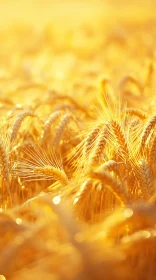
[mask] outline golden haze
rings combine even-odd
[[[93,1],[69,1],[36,0],[32,1],[0,0],[0,7],[0,173],[0,280],[64,279],[71,280],[81,279],[88,280],[117,279],[154,280],[156,272],[155,266],[156,254],[155,246],[156,236],[156,115],[155,111],[156,101],[156,15],[155,1]]]

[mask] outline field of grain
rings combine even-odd
[[[133,280],[156,280],[156,274],[156,67],[156,1],[90,0],[79,1],[33,0],[0,0],[0,280]]]

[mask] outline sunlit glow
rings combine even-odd
[[[125,219],[126,218],[130,218],[133,214],[133,210],[129,208],[126,208],[124,212]]]
[[[150,239],[151,233],[148,231],[142,231],[142,233],[143,237],[148,239],[149,237]]]
[[[52,200],[53,203],[57,205],[61,202],[61,197],[59,196],[55,196]]]
[[[22,219],[21,218],[17,218],[16,220],[16,224],[21,225],[22,223]]]
[[[6,280],[6,278],[2,275],[0,275],[0,280]]]
[[[22,107],[22,105],[20,104],[16,104],[16,108],[19,109],[23,108]]]
[[[77,198],[79,197],[75,198],[73,203],[76,204],[78,202],[79,198]]]

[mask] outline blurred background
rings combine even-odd
[[[38,27],[50,22],[59,24],[63,24],[66,26],[73,25],[89,21],[91,20],[93,23],[97,16],[101,17],[105,17],[107,20],[111,21],[115,20],[119,18],[123,18],[127,20],[133,15],[133,19],[140,20],[146,18],[155,17],[156,4],[156,0],[136,0],[138,1],[131,0],[127,1],[121,0],[32,0],[0,0],[0,25],[12,24],[20,21],[28,23],[32,23]],[[110,11],[111,13],[111,19],[110,16]]]

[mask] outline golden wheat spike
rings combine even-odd
[[[104,149],[108,139],[108,126],[106,125],[105,124],[103,128],[101,128],[101,129],[98,136],[94,146],[90,156],[89,159],[89,167],[91,167],[98,164],[102,155]]]
[[[35,167],[33,171],[35,171],[33,172],[41,175],[48,176],[49,176],[53,178],[59,182],[62,184],[60,185],[68,185],[69,182],[67,177],[64,171],[65,170],[62,170],[58,168],[51,166],[46,166],[42,167]]]
[[[63,110],[60,110],[53,112],[49,117],[44,124],[44,125],[41,137],[43,142],[46,137],[47,135],[48,137],[48,133],[52,124],[56,122],[55,121],[59,119],[63,112]]]
[[[139,119],[135,119],[130,125],[130,130],[132,131],[137,130],[138,125],[140,124],[140,120]]]
[[[10,140],[11,142],[15,141],[15,140],[17,136],[17,134],[21,126],[22,122],[25,118],[29,116],[33,117],[35,116],[33,112],[30,110],[25,110],[21,112],[17,115],[17,116],[13,125],[11,132],[11,136]]]
[[[128,147],[127,142],[125,138],[124,133],[123,133],[121,125],[115,120],[111,120],[110,125],[111,123],[112,129],[113,127],[114,134],[119,145],[119,146],[124,153],[128,155],[129,151],[128,152]]]
[[[67,101],[73,105],[73,107],[79,111],[80,111],[87,116],[91,117],[90,116],[90,115],[88,111],[80,105],[76,101],[73,97],[72,99],[72,96],[64,95],[58,95],[60,96],[56,96],[53,98],[52,98],[51,102],[52,100],[52,104],[55,100],[58,101],[63,101],[63,102],[67,100]]]
[[[88,222],[94,222],[100,220],[101,214],[110,210],[110,207],[114,208],[118,202],[114,200],[114,196],[105,186],[102,182],[94,180],[94,178],[87,178],[82,184],[79,189],[74,198],[74,208],[76,212],[76,214],[79,218]]]
[[[119,200],[122,205],[124,205],[130,202],[128,196],[126,189],[113,178],[108,172],[104,171],[90,171],[90,173],[88,175],[89,177],[100,180],[104,185],[108,185],[111,192],[113,193],[117,200]]]
[[[149,197],[150,194],[152,190],[153,184],[153,179],[152,172],[150,168],[144,159],[143,161],[142,159],[140,166],[142,178],[141,183],[141,187],[143,190],[143,194],[144,192],[146,196]]]
[[[83,149],[83,151],[86,157],[87,157],[90,151],[91,147],[93,143],[96,139],[96,138],[98,135],[102,126],[101,124],[99,125],[100,124],[96,125],[96,127],[91,130],[89,134],[88,132],[88,136],[86,137]]]
[[[156,116],[153,116],[146,124],[141,136],[141,140],[140,149],[143,150],[145,146],[147,139],[150,134],[151,130],[155,127],[156,123]]]
[[[133,116],[137,116],[139,118],[143,120],[147,118],[147,115],[145,113],[138,109],[134,108],[130,108],[126,109],[126,114]]]
[[[121,163],[117,162],[114,160],[108,160],[108,161],[100,165],[98,168],[99,172],[101,170],[112,172],[112,171],[118,174],[119,172],[119,167]]]
[[[71,119],[73,119],[72,115],[68,113],[64,114],[66,115],[63,115],[62,119],[60,121],[58,128],[56,130],[55,135],[53,141],[53,145],[56,147],[58,147],[63,133],[67,125]]]

